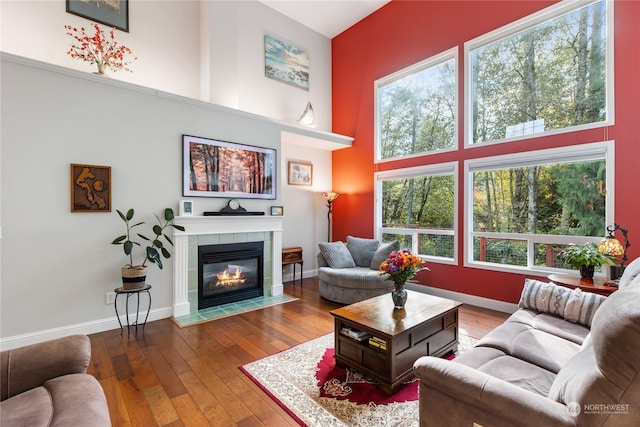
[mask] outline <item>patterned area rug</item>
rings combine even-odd
[[[303,426],[314,427],[373,427],[418,427],[418,410],[417,381],[407,384],[391,397],[379,392],[372,381],[356,373],[336,368],[332,361],[334,340],[333,332],[318,338],[240,367],[243,372],[247,375]],[[474,346],[476,340],[460,334],[458,354]],[[363,391],[361,385],[369,388]]]

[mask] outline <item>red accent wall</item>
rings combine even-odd
[[[460,184],[463,180],[463,163],[465,159],[615,139],[616,176],[615,221],[628,229],[631,246],[628,253],[630,259],[640,256],[640,172],[640,80],[640,0],[616,0],[614,9],[615,29],[615,125],[569,134],[542,137],[520,142],[464,149],[463,138],[464,42],[556,3],[551,1],[399,1],[394,0],[332,40],[332,66],[333,132],[354,137],[353,147],[333,152],[333,189],[342,195],[334,204],[333,225],[333,239],[345,240],[347,235],[372,237],[374,224],[374,186],[373,173],[377,170],[453,161],[459,161]],[[439,53],[458,46],[459,60],[459,138],[457,151],[376,165],[374,161],[374,80]],[[458,266],[430,263],[431,272],[420,272],[419,281],[427,285],[508,302],[517,302],[526,276],[463,267],[463,192],[459,191]]]

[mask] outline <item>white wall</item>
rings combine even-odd
[[[296,122],[309,100],[313,103],[320,130],[331,131],[331,43],[329,39],[290,19],[257,1],[189,1],[148,0],[129,2],[129,33],[116,30],[116,40],[132,49],[138,59],[132,63],[133,73],[120,71],[110,74],[113,78],[172,93],[218,104],[289,122]],[[66,35],[65,24],[90,27],[91,21],[66,12],[64,1],[36,0],[1,0],[0,5],[0,50],[82,71],[93,72],[96,65],[72,59],[66,52],[71,44],[71,38]],[[271,34],[308,50],[310,58],[310,90],[307,91],[264,77],[264,33]]]
[[[317,242],[326,239],[326,212],[319,192],[330,189],[331,155],[327,150],[280,143],[281,123],[227,111],[216,106],[155,93],[155,89],[192,98],[219,96],[215,102],[292,123],[311,99],[321,129],[330,129],[330,41],[257,2],[136,1],[130,3],[130,33],[116,32],[119,41],[131,47],[139,57],[133,74],[114,73],[108,82],[93,75],[89,64],[72,60],[66,53],[70,42],[63,25],[86,25],[90,22],[64,11],[64,2],[1,0],[0,5],[0,50],[66,68],[2,57],[0,168],[0,228],[2,235],[0,242],[0,342],[5,348],[76,332],[94,332],[117,327],[113,305],[105,305],[105,293],[117,287],[124,256],[109,242],[123,230],[116,214],[73,214],[69,212],[69,163],[103,164],[113,167],[113,209],[135,208],[141,220],[152,220],[152,214],[167,206],[176,207],[181,197],[181,133],[281,148],[278,153],[281,163],[278,201],[242,201],[245,208],[266,211],[271,204],[285,206],[283,245],[304,247],[305,271],[315,273]],[[311,59],[311,91],[305,91],[264,77],[262,44],[265,31],[308,48]],[[170,316],[172,265],[162,271],[152,268],[148,279],[154,285],[151,319]],[[286,185],[286,159],[307,160],[314,162],[314,192]],[[216,21],[229,16],[224,32],[213,38],[220,50],[204,49],[200,38],[211,41],[208,27]],[[227,200],[199,198],[195,200],[195,212],[219,209]],[[235,84],[229,84],[229,76],[236,76]]]

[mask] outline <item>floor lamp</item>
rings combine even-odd
[[[331,223],[332,205],[333,201],[338,198],[339,194],[335,192],[331,191],[332,192],[323,192],[322,195],[326,201],[328,210],[327,216],[328,222],[328,236],[327,241],[330,242],[331,240]]]

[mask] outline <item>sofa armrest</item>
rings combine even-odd
[[[86,373],[91,355],[91,346],[89,338],[84,335],[75,335],[5,351],[0,354],[0,400],[3,400],[44,384],[47,380],[64,375],[78,373]]]
[[[478,410],[489,414],[493,417],[505,420],[509,425],[518,426],[536,419],[536,425],[577,426],[576,422],[565,405],[548,398],[526,390],[467,366],[440,358],[426,356],[418,359],[414,365],[414,372],[423,385],[449,396],[453,399],[474,407]]]

